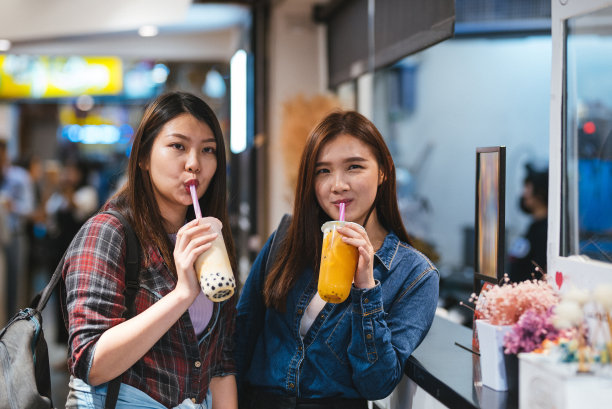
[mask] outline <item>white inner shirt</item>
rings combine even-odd
[[[300,325],[300,335],[302,339],[308,331],[320,312],[327,303],[321,298],[317,292],[313,297],[310,302],[301,320]]]

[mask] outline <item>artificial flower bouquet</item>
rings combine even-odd
[[[555,310],[552,319],[555,328],[566,333],[564,340],[560,343],[553,356],[562,362],[576,364],[576,370],[580,373],[596,373],[606,376],[612,376],[611,358],[612,354],[612,284],[599,284],[593,291],[575,288],[568,289],[561,297],[561,301]]]
[[[485,286],[479,295],[472,294],[470,300],[475,306],[476,328],[479,346],[482,381],[484,385],[496,390],[516,390],[517,372],[510,369],[518,365],[516,356],[517,352],[529,352],[540,348],[544,340],[556,340],[560,332],[552,325],[552,310],[559,302],[560,298],[558,293],[546,279],[535,279],[512,284],[506,274],[501,284]]]
[[[612,284],[601,284],[592,291],[570,287],[561,295],[559,304],[552,309],[546,325],[547,331],[558,333],[558,342],[554,343],[544,341],[540,348],[544,353],[520,353],[519,408],[548,407],[562,409],[604,408],[609,407],[612,400],[612,366],[609,359],[612,354]],[[537,405],[538,402],[546,402],[545,406]],[[510,345],[521,344],[510,341]],[[549,327],[552,321],[553,328]]]
[[[473,294],[469,300],[475,304],[475,314],[477,319],[487,320],[490,325],[506,327],[506,334],[504,338],[504,353],[509,354],[539,350],[545,341],[556,341],[562,333],[553,324],[553,314],[554,308],[560,301],[560,295],[545,277],[517,283],[511,283],[505,274],[502,284],[493,286],[479,295]]]

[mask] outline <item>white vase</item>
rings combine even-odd
[[[504,391],[508,390],[508,382],[506,374],[504,359],[504,350],[503,343],[505,334],[511,330],[512,325],[492,325],[486,320],[476,320],[476,325],[478,336],[480,355],[481,376],[483,385],[498,391]]]

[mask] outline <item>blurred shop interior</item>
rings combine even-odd
[[[435,9],[426,6],[427,2],[376,4],[375,21],[369,21],[368,1],[252,1],[217,3],[184,0],[171,2],[123,2],[118,0],[78,6],[66,0],[46,3],[47,12],[30,15],[21,1],[9,2],[0,27],[0,38],[11,40],[0,56],[0,134],[7,139],[11,162],[38,161],[42,170],[38,185],[38,201],[47,200],[61,177],[56,174],[67,163],[84,163],[88,170],[88,183],[96,189],[99,206],[120,184],[132,134],[149,99],[166,90],[185,90],[201,96],[215,109],[231,148],[229,166],[231,215],[239,251],[240,276],[244,278],[257,251],[285,212],[291,212],[292,179],[302,140],[323,112],[336,106],[360,110],[378,126],[392,150],[398,173],[398,194],[406,226],[439,267],[443,280],[441,305],[449,307],[461,322],[471,319],[456,303],[468,298],[472,288],[474,220],[474,147],[506,145],[508,158],[506,206],[507,244],[526,229],[530,218],[518,209],[526,163],[546,170],[548,158],[548,102],[550,91],[550,1],[457,0]],[[242,113],[245,141],[235,148],[230,98],[239,75],[243,76],[245,109]],[[50,221],[39,215],[32,233],[44,238]],[[41,283],[28,282],[29,289],[20,288],[20,300],[26,300]],[[245,71],[232,79],[233,63],[243,59]],[[406,11],[403,23],[392,18],[393,7]],[[393,24],[404,27],[413,21],[414,29],[393,30]],[[35,266],[50,275],[52,265]],[[418,24],[423,11],[431,21]]]
[[[519,206],[527,167],[546,173],[549,160],[549,118],[551,71],[551,0],[387,0],[248,0],[218,3],[199,0],[109,0],[95,2],[49,1],[34,5],[20,0],[4,1],[0,25],[0,137],[6,141],[11,164],[27,167],[36,186],[36,204],[27,219],[29,251],[22,279],[16,284],[15,305],[22,307],[46,282],[54,267],[48,248],[58,221],[51,216],[49,200],[70,178],[64,170],[77,163],[88,177],[84,183],[94,188],[98,207],[119,187],[130,148],[130,138],[149,99],[167,90],[184,90],[202,97],[217,113],[227,140],[231,222],[237,245],[240,278],[245,279],[253,259],[284,213],[292,211],[292,191],[300,149],[309,130],[327,111],[336,107],[355,109],[372,119],[388,142],[396,165],[400,207],[406,226],[421,250],[434,260],[441,274],[440,306],[455,321],[471,327],[471,312],[459,306],[459,301],[468,299],[473,288],[474,242],[475,148],[502,145],[507,149],[506,188],[506,248],[510,248],[529,226],[531,219]],[[580,103],[579,129],[597,148],[612,130],[612,104],[608,87],[589,89],[593,97]],[[600,51],[581,68],[580,75],[609,85],[610,79],[600,68],[612,64],[612,43],[609,36],[599,39]],[[0,311],[3,323],[12,313],[3,302]],[[4,285],[3,298],[8,297],[9,287]],[[609,247],[601,257],[610,257]]]
[[[46,211],[48,199],[61,188],[65,165],[78,164],[86,168],[88,186],[95,188],[98,207],[120,186],[131,139],[147,101],[163,91],[182,90],[198,94],[215,109],[228,142],[231,219],[238,251],[240,276],[244,280],[255,255],[284,213],[291,212],[293,180],[302,143],[311,127],[331,108],[357,109],[374,121],[390,147],[397,167],[398,196],[405,223],[420,249],[433,258],[441,273],[440,304],[456,322],[471,326],[471,312],[457,305],[473,291],[474,245],[475,147],[505,145],[507,150],[506,189],[506,247],[510,247],[528,228],[531,219],[519,206],[527,167],[546,173],[549,159],[549,119],[551,68],[551,0],[449,0],[432,3],[428,0],[327,0],[248,0],[218,3],[198,0],[153,0],[81,2],[58,0],[36,4],[36,10],[27,2],[12,0],[4,2],[0,26],[0,136],[7,141],[8,154],[13,165],[36,163],[39,168],[31,173],[37,188],[37,203],[28,222],[31,246],[26,280],[18,282],[17,301],[21,306],[43,285],[55,266],[45,258],[45,246],[54,222]],[[581,105],[581,131],[598,141],[611,131],[612,104],[592,89],[594,97]],[[581,75],[604,79],[600,66],[611,66],[612,44],[606,36],[598,46],[606,48],[585,66]],[[15,311],[1,311],[4,318]]]

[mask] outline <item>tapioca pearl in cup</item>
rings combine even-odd
[[[223,290],[213,294],[213,298],[217,299],[221,299],[226,297],[231,294],[232,294],[233,291],[228,289],[229,290]]]

